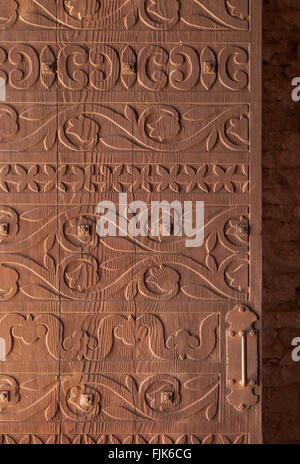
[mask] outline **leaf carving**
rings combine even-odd
[[[52,380],[52,382],[49,378],[49,376],[39,376],[30,379],[24,382],[21,386],[22,389],[39,392],[49,389],[49,387],[54,386],[56,382]]]
[[[107,407],[102,409],[102,412],[111,418],[116,420],[120,420],[120,419],[129,421],[134,419],[133,418],[134,410],[132,412],[128,409],[126,407],[126,409],[121,406],[110,406],[112,407]]]
[[[129,121],[137,123],[138,119],[137,115],[135,111],[131,106],[127,105],[126,104],[124,111],[124,113],[126,117]]]
[[[37,105],[37,106],[29,108],[22,113],[20,114],[19,118],[22,119],[30,121],[40,121],[44,119],[49,118],[49,116],[53,116],[55,113],[50,111],[50,115],[49,112],[49,107],[47,106],[48,107],[41,105]]]
[[[213,400],[209,406],[207,407],[205,415],[208,422],[209,422],[216,416],[218,409],[218,401],[214,400]]]
[[[208,152],[212,150],[215,146],[218,140],[218,132],[216,128],[214,128],[210,134],[207,140],[206,147],[206,148]]]
[[[24,212],[20,217],[26,221],[35,222],[41,222],[46,218],[50,219],[48,218],[50,217],[56,213],[56,209],[54,208],[49,209],[44,207],[38,207]]]
[[[51,403],[47,408],[45,412],[45,417],[47,421],[48,422],[49,422],[54,419],[58,411],[58,406],[56,402],[56,401],[52,402]]]
[[[127,30],[133,28],[131,27],[135,26],[138,20],[138,13],[136,9],[131,9],[129,13],[124,17],[124,23]]]
[[[215,249],[217,242],[217,234],[216,232],[212,232],[209,236],[206,242],[206,248],[208,253],[210,253]]]
[[[53,131],[48,131],[48,132],[44,140],[44,147],[46,151],[47,151],[51,150],[54,146],[57,140],[57,134],[55,130],[51,130]]]
[[[130,393],[131,392],[135,397],[138,393],[138,387],[136,381],[132,376],[128,375],[127,374],[126,381],[126,385]]]
[[[133,281],[130,281],[126,287],[125,290],[125,299],[126,297],[127,301],[131,301],[137,296],[138,292],[138,286],[137,282]]]
[[[52,291],[42,286],[33,284],[31,285],[26,285],[20,288],[20,291],[27,296],[34,299],[39,299],[44,300],[53,299],[57,297],[57,295]]]
[[[218,271],[218,267],[216,261],[214,257],[210,255],[209,254],[206,258],[206,265],[211,272],[216,272]]]

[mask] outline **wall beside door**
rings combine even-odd
[[[263,367],[264,379],[263,422],[265,443],[300,443],[300,428],[299,424],[300,406],[300,363],[293,362],[291,358],[292,349],[291,344],[292,338],[300,336],[300,176],[300,103],[293,103],[291,96],[292,87],[291,82],[294,77],[300,76],[300,7],[299,0],[265,0],[263,9],[263,168],[263,275],[264,347],[263,351],[264,363]]]

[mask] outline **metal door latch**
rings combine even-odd
[[[238,305],[225,317],[230,326],[226,333],[227,367],[227,385],[231,390],[227,397],[228,402],[232,405],[239,411],[245,411],[258,402],[258,397],[253,389],[258,385],[258,339],[256,330],[253,327],[253,323],[258,319],[255,313],[245,306]]]

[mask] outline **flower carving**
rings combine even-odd
[[[89,218],[85,216],[78,217],[72,218],[64,224],[64,235],[69,242],[75,246],[80,248],[85,247],[92,247],[96,246],[98,242],[97,237],[95,233],[95,225],[93,221]]]
[[[198,188],[202,191],[207,192],[209,191],[206,181],[207,181],[206,174],[207,176],[207,166],[203,165],[198,168],[197,169],[191,166],[187,165],[185,167],[185,172],[189,177],[189,183],[186,188],[187,193],[189,193],[193,191]]]
[[[100,6],[99,0],[64,0],[64,7],[67,13],[72,17],[76,19],[83,20],[91,20],[94,16],[99,10]]]
[[[227,123],[226,132],[228,137],[233,143],[237,145],[244,144],[249,144],[249,121],[248,116],[243,114],[238,117],[234,117],[230,119]]]
[[[158,17],[159,18],[166,18],[166,19],[171,16],[173,10],[178,10],[178,2],[175,0],[167,2],[163,0],[150,0],[146,1],[147,7],[147,11],[152,14]]]
[[[9,232],[9,223],[5,222],[1,222],[0,225],[0,241],[2,241],[4,236],[5,237],[8,236]]]
[[[97,122],[92,119],[84,114],[80,114],[78,117],[67,120],[65,126],[65,132],[66,136],[69,140],[74,146],[74,148],[89,150],[95,147],[99,140],[99,135],[100,127]]]
[[[19,400],[19,388],[17,383],[14,378],[7,376],[0,375],[0,412],[2,412],[7,409],[16,404]]]
[[[159,183],[157,188],[158,192],[161,192],[169,189],[175,193],[179,193],[180,192],[180,188],[179,184],[175,180],[179,173],[179,167],[178,165],[174,165],[169,168],[169,169],[163,166],[159,165],[157,167],[157,173],[160,177],[160,183]]]
[[[196,349],[199,345],[199,339],[191,334],[188,330],[182,329],[178,331],[177,330],[176,334],[169,337],[166,342],[166,346],[170,349],[175,349],[178,353],[180,359],[183,360],[186,358],[187,352],[191,349]]]
[[[17,213],[12,209],[8,207],[2,206],[0,208],[0,244],[10,241],[17,235],[19,227],[18,223],[19,219]]]
[[[180,391],[180,386],[179,382],[176,378],[169,376],[160,374],[155,377],[153,382],[148,385],[145,389],[145,399],[150,408],[158,412],[166,412],[173,411],[180,402],[181,398]]]
[[[247,244],[247,243],[249,239],[249,221],[247,217],[243,216],[239,217],[241,218],[234,218],[228,221],[228,222],[225,227],[225,232],[228,239],[233,243],[237,245]]]
[[[95,417],[99,414],[100,410],[100,393],[88,385],[84,384],[79,384],[81,385],[71,387],[66,396],[66,402],[69,409],[73,414],[83,417],[87,420]]]
[[[81,292],[87,291],[98,283],[100,279],[99,273],[95,263],[88,260],[80,260],[69,263],[65,271],[65,276],[68,287],[71,289]]]
[[[178,272],[174,269],[168,266],[162,265],[150,268],[145,275],[145,283],[147,288],[153,293],[159,295],[167,296],[171,297],[176,295],[179,290],[179,283],[180,277]]]
[[[177,137],[181,130],[180,118],[178,112],[172,108],[161,108],[151,112],[146,118],[145,123],[145,128],[148,136],[152,139],[161,143],[165,143],[169,142]]]
[[[142,168],[139,168],[135,166],[130,165],[126,165],[126,169],[122,178],[122,183],[128,186],[129,191],[132,192],[139,190],[141,188],[147,192],[152,192],[152,186],[147,180],[150,174],[150,167],[151,166],[147,165]],[[114,174],[114,184],[117,185],[117,177]],[[118,191],[123,191],[121,183]],[[119,175],[118,179],[120,179]]]
[[[248,15],[248,0],[238,0],[240,1],[234,0],[226,0],[226,6],[229,13],[232,16],[240,19],[243,20],[247,19]]]
[[[16,165],[15,169],[18,176],[19,176],[20,180],[17,185],[17,192],[21,192],[25,191],[27,187],[33,192],[37,193],[40,189],[38,184],[35,180],[35,177],[39,174],[39,170],[37,165],[34,165],[29,168],[25,169],[23,166],[17,165]]]
[[[233,193],[235,192],[235,188],[233,183],[235,171],[236,171],[236,166],[231,166],[226,169],[222,169],[224,168],[214,165],[213,170],[213,174],[216,178],[216,182],[214,183],[213,188],[214,192],[218,192],[223,188],[225,188],[229,193]]]
[[[167,2],[164,0],[145,0],[145,9],[147,16],[154,24],[161,25],[165,24],[174,25],[176,24],[179,18],[179,2],[176,0],[172,0]],[[143,18],[143,13],[141,9],[141,14]]]

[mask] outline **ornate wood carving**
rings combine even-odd
[[[8,0],[1,5],[4,10],[1,19],[1,30],[7,30],[15,25],[22,30],[27,26],[40,29],[55,29],[57,25],[70,30],[92,30],[107,29],[113,22],[119,30],[128,30],[132,29],[145,30],[169,30],[175,28],[181,30],[230,30],[241,31],[249,29],[249,0],[223,0],[217,4],[213,4],[208,0],[169,0],[166,4],[161,0],[102,0],[84,0],[80,2],[76,0],[64,0],[58,4],[58,8],[49,0],[42,0],[20,4],[13,0]]]
[[[258,355],[260,339],[260,206],[260,122],[259,118],[260,2],[239,0],[0,0],[0,76],[5,82],[5,101],[0,101],[0,349],[0,443],[79,443],[246,444],[260,441],[260,384]],[[140,236],[98,237],[96,205],[103,200],[118,202],[119,193],[127,194],[128,202],[142,200],[148,207],[152,201],[205,201],[204,245],[188,249],[184,237]],[[228,330],[237,332],[230,339]]]

